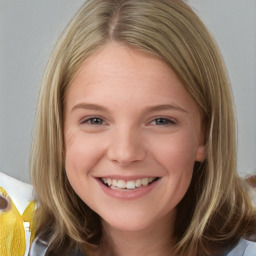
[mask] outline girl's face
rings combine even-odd
[[[64,129],[65,148],[66,152],[65,164],[67,175],[71,185],[79,197],[93,210],[100,215],[105,224],[119,230],[128,231],[138,231],[157,224],[164,220],[169,222],[175,218],[175,208],[181,200],[189,187],[195,161],[203,161],[205,152],[201,118],[198,108],[175,74],[163,61],[158,58],[133,48],[114,43],[109,44],[85,61],[75,75],[67,91],[65,102]]]

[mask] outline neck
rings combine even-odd
[[[107,222],[102,221],[105,239],[107,244],[111,247],[114,256],[156,256],[156,255],[163,256],[167,256],[174,255],[173,251],[173,247],[175,243],[172,235],[173,233],[174,216],[174,212],[165,216],[149,227],[141,230],[131,231],[125,231],[117,229],[111,226]]]

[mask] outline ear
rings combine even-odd
[[[205,135],[205,123],[203,122],[202,121],[201,128],[199,139],[199,143],[196,154],[195,161],[199,162],[203,162],[205,160],[206,156]]]
[[[206,145],[202,144],[198,146],[196,154],[195,161],[199,162],[203,162],[204,161],[206,156],[206,151],[205,146]]]

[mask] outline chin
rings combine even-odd
[[[104,220],[108,228],[118,230],[122,232],[139,232],[147,229],[150,225],[149,223],[145,223],[135,221],[129,222],[130,221],[120,222],[117,221],[107,222]]]
[[[130,213],[126,212],[123,214],[121,213],[117,214],[113,214],[113,212],[108,216],[104,216],[104,218],[102,218],[103,224],[106,228],[113,229],[125,232],[139,232],[151,228],[158,223],[159,219],[157,216],[150,216],[150,213],[148,214],[144,212],[134,212]]]
[[[143,216],[127,215],[123,216],[117,215],[115,213],[114,217],[112,213],[112,216],[109,216],[109,218],[102,218],[103,223],[105,224],[107,228],[119,230],[125,232],[136,232],[141,231],[150,227],[153,221],[152,219],[145,218],[145,214],[143,214]]]

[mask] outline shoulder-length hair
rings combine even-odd
[[[206,160],[202,163],[195,163],[194,173],[191,184],[187,193],[177,207],[178,213],[174,233],[177,240],[176,250],[178,255],[210,255],[217,252],[216,248],[220,249],[233,246],[242,236],[249,237],[254,231],[256,221],[255,212],[236,172],[236,124],[232,94],[226,69],[218,49],[212,37],[195,13],[182,0],[87,0],[60,37],[52,53],[44,75],[41,87],[37,111],[34,137],[31,153],[31,168],[32,178],[39,204],[37,215],[37,232],[50,240],[52,248],[61,247],[64,243],[69,246],[80,245],[86,248],[96,248],[102,244],[102,232],[99,216],[87,207],[75,193],[69,183],[65,171],[64,163],[65,153],[65,146],[63,140],[63,114],[65,93],[70,82],[83,61],[109,42],[113,41],[128,45],[159,57],[176,73],[186,89],[198,106],[202,114],[205,132]]]

